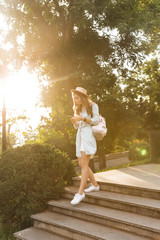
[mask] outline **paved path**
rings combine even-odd
[[[146,165],[141,165],[125,168],[117,169],[94,174],[97,181],[109,182],[118,184],[122,184],[127,185],[153,189],[160,190],[160,164],[144,164]]]

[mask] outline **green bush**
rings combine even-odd
[[[62,194],[66,185],[71,183],[71,180],[74,175],[74,167],[71,161],[68,157],[67,154],[52,146],[45,144],[27,144],[27,145],[6,151],[1,155],[0,164],[0,215],[3,221],[10,221],[15,224],[19,226],[25,226],[30,223],[30,215],[39,212],[43,211],[46,207],[46,202],[51,199],[58,199]]]
[[[129,150],[129,159],[132,161],[139,161],[148,160],[150,157],[149,148],[149,144],[146,142],[137,142],[133,144],[132,144]]]

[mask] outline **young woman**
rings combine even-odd
[[[92,170],[89,167],[89,163],[91,155],[96,153],[97,149],[96,139],[95,138],[92,133],[92,125],[96,125],[98,123],[99,119],[99,110],[98,105],[90,100],[87,94],[87,90],[81,87],[77,87],[76,89],[72,89],[71,92],[72,92],[73,104],[74,116],[70,118],[72,122],[77,130],[76,143],[76,154],[81,170],[81,181],[79,189],[77,195],[76,193],[71,203],[73,205],[77,204],[85,198],[85,193],[83,192],[99,191],[99,186],[96,181],[93,174]],[[90,187],[84,190],[85,186],[89,177],[91,183],[92,183]]]

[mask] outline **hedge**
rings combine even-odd
[[[24,225],[29,224],[30,220],[30,215],[45,210],[47,201],[53,199],[58,199],[62,195],[64,191],[64,187],[71,183],[72,178],[75,174],[74,167],[72,163],[67,154],[52,146],[45,144],[27,144],[27,145],[6,151],[1,155],[0,160],[0,216],[3,221],[9,221],[18,225]]]

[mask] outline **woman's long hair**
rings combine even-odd
[[[79,115],[82,110],[82,104],[86,109],[87,113],[91,115],[92,117],[92,106],[93,102],[89,97],[84,95],[80,93],[76,93],[78,92],[74,93],[77,94],[81,99],[82,103],[81,105],[77,105],[77,107],[74,101],[73,102],[74,105],[73,106],[74,113],[75,115]],[[74,94],[73,92],[72,94]]]

